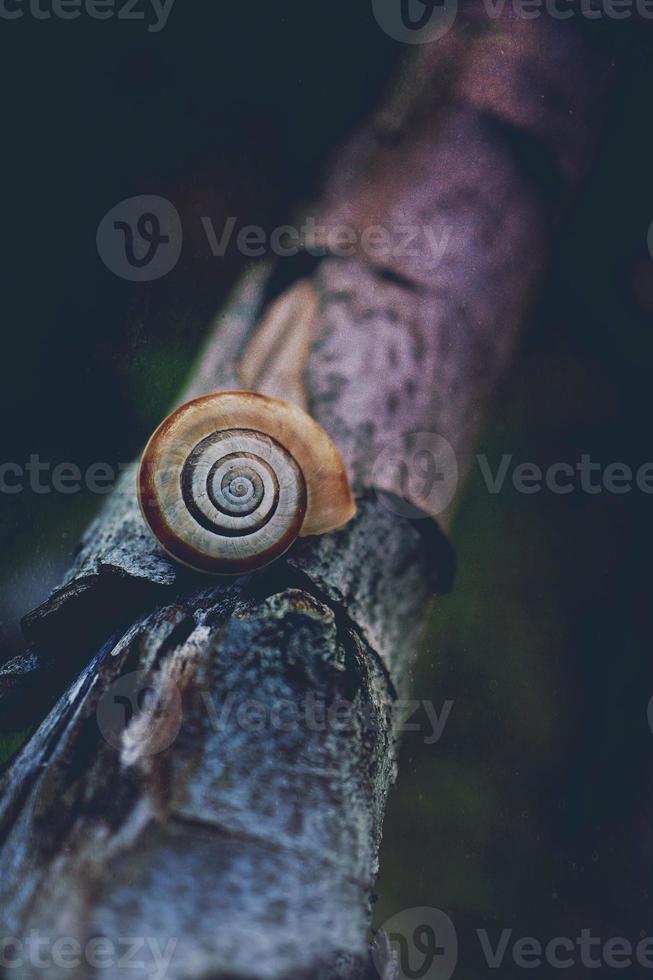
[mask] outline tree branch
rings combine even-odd
[[[467,466],[489,397],[504,372],[543,271],[553,232],[588,164],[607,66],[585,37],[564,23],[507,18],[483,27],[468,20],[409,61],[391,98],[331,164],[306,250],[330,243],[320,258],[297,257],[251,271],[216,322],[183,400],[216,389],[249,386],[302,403],[337,441],[360,504],[357,519],[337,533],[297,542],[286,559],[255,575],[224,583],[193,575],[170,561],[150,539],[137,509],[132,468],[87,533],[65,584],[24,622],[35,672],[49,667],[52,683],[85,665],[3,778],[0,802],[0,919],[3,935],[24,936],[32,928],[50,937],[134,937],[176,943],[169,977],[353,978],[367,970],[366,934],[385,803],[396,768],[395,699],[406,695],[430,598],[451,585],[452,551],[435,522],[397,515],[396,498],[406,491],[393,470],[379,470],[377,462],[387,444],[417,430],[440,434],[451,444],[462,470]],[[158,708],[133,717],[115,746],[101,736],[98,723],[117,678],[129,674],[157,693]],[[408,232],[422,236],[418,250],[358,248],[352,257],[334,255],[333,228],[353,226],[360,244],[367,230],[378,225],[401,245]],[[19,663],[0,673],[0,699],[20,704]],[[81,975],[114,978],[120,971],[97,967]]]

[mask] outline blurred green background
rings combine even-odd
[[[0,77],[13,96],[3,104],[4,245],[2,397],[4,460],[27,461],[32,452],[53,463],[126,462],[133,457],[178,392],[210,320],[244,266],[236,252],[215,260],[203,239],[198,216],[209,214],[218,228],[228,215],[269,228],[287,219],[295,203],[310,198],[334,144],[341,142],[377,99],[404,51],[377,28],[368,5],[339,1],[327,6],[287,3],[228,9],[177,4],[165,31],[153,36],[140,23],[17,21],[3,25]],[[645,715],[651,692],[648,620],[651,585],[651,499],[644,495],[520,495],[508,483],[500,494],[490,496],[475,466],[451,532],[460,565],[454,593],[435,603],[414,684],[415,698],[455,702],[441,741],[428,746],[420,733],[407,734],[387,817],[374,919],[378,926],[400,909],[432,904],[451,915],[461,935],[483,926],[546,938],[590,927],[604,936],[651,934],[651,736]],[[635,467],[653,458],[649,426],[653,355],[653,261],[646,247],[653,206],[649,97],[653,81],[653,36],[613,22],[611,43],[623,53],[605,136],[579,205],[566,218],[511,376],[501,390],[479,446],[495,470],[504,452],[518,462],[577,462],[584,452],[603,464],[619,461]],[[0,499],[0,636],[4,658],[22,649],[18,618],[47,596],[67,566],[80,533],[100,503],[97,497],[23,494]],[[116,202],[141,192],[166,195],[184,217],[185,248],[179,266],[164,280],[137,286],[115,278],[99,260],[94,239],[99,220]],[[457,978],[485,975],[465,942]],[[0,742],[0,759],[20,744],[14,735]]]

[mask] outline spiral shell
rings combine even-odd
[[[345,468],[331,439],[313,419],[295,405],[251,392],[218,392],[192,401],[175,410],[155,431],[144,451],[139,470],[138,493],[142,514],[156,539],[171,556],[194,569],[219,574],[237,574],[266,565],[284,553],[299,535],[319,534],[346,523],[356,511]]]

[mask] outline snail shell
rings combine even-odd
[[[356,511],[345,467],[332,440],[312,418],[295,405],[251,392],[217,392],[183,404],[158,426],[143,452],[138,477],[138,499],[144,519],[161,545],[173,558],[196,570],[220,574],[236,574],[262,567],[283,554],[298,536],[320,534],[345,524]]]

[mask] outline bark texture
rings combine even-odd
[[[302,403],[335,439],[349,470],[360,508],[354,521],[339,532],[298,542],[285,559],[257,574],[226,583],[198,577],[173,564],[153,543],[137,510],[132,469],[88,531],[65,584],[23,624],[34,650],[0,671],[0,700],[25,720],[38,678],[48,671],[53,694],[67,676],[73,680],[3,778],[0,793],[0,935],[24,937],[33,929],[49,937],[144,939],[141,970],[123,969],[131,977],[153,975],[156,949],[173,948],[168,978],[349,978],[368,975],[367,934],[384,807],[397,764],[393,703],[408,690],[425,614],[433,594],[448,590],[454,573],[451,549],[435,521],[402,516],[397,500],[407,490],[394,469],[377,465],[385,447],[415,431],[438,433],[451,444],[463,474],[490,394],[505,370],[544,267],[553,231],[588,165],[609,65],[570,24],[505,18],[497,22],[461,18],[456,28],[412,57],[386,103],[330,164],[306,245],[324,245],[322,257],[304,255],[251,271],[217,320],[183,399],[221,388],[247,387]],[[389,252],[364,246],[343,258],[327,232],[339,225],[386,230],[394,246]],[[83,963],[78,976],[113,979],[121,968]],[[71,975],[52,964],[24,969],[24,977]],[[150,708],[130,713],[144,689],[155,692]]]

